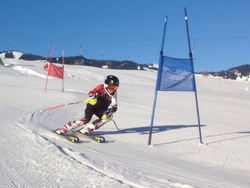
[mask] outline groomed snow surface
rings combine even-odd
[[[62,92],[62,79],[49,77],[47,90],[45,94],[45,87],[47,72],[42,69],[46,62],[36,61],[23,61],[16,59],[2,59],[5,66],[0,66],[0,89],[1,93],[0,102],[1,121],[0,130],[0,187],[8,188],[19,187],[32,188],[36,187],[67,188],[102,188],[126,188],[130,187],[141,188],[234,188],[246,188],[250,186],[250,126],[249,122],[250,110],[250,82],[233,81],[210,77],[202,77],[196,74],[196,81],[201,122],[202,144],[200,142],[194,92],[158,92],[152,140],[152,145],[148,147],[148,137],[151,118],[157,72],[150,70],[143,71],[135,70],[118,70],[102,69],[93,67],[65,65],[65,73],[64,92]],[[40,110],[63,104],[85,100],[89,91],[103,82],[106,76],[111,74],[116,75],[120,80],[120,86],[118,92],[118,111],[114,115],[114,119],[120,129],[119,132],[111,121],[92,134],[105,136],[106,142],[102,144],[97,143],[80,136],[80,142],[76,144],[70,142],[50,132],[69,121],[83,117],[86,104],[82,103],[63,107],[41,113]]]

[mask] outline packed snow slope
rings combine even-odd
[[[47,72],[43,70],[45,62],[33,61],[23,61],[16,59],[3,59],[5,66],[0,66],[0,113],[1,118],[0,133],[1,154],[0,167],[0,187],[10,188],[15,187],[66,187],[111,188],[115,187],[124,188],[130,187],[141,188],[214,188],[247,188],[250,184],[250,127],[249,123],[250,107],[250,83],[226,80],[210,77],[202,77],[196,74],[196,79],[202,135],[202,145],[200,142],[194,92],[158,92],[152,139],[152,145],[148,146],[148,137],[151,118],[157,72],[149,70],[145,71],[117,70],[103,69],[92,67],[65,65],[65,71],[64,92],[62,92],[62,80],[51,76],[48,80],[48,87],[45,93],[45,87]],[[51,132],[68,121],[83,117],[86,104],[82,103],[63,107],[41,113],[40,110],[63,104],[86,100],[88,92],[103,82],[106,76],[111,74],[116,75],[120,80],[120,86],[118,90],[118,111],[113,116],[120,130],[118,132],[112,121],[92,133],[105,136],[106,140],[102,145],[80,136],[80,142],[76,144],[67,141]]]

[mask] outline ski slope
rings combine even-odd
[[[130,70],[114,70],[83,66],[65,65],[65,83],[64,92],[61,91],[62,80],[57,78],[49,77],[47,90],[45,94],[45,87],[47,72],[43,70],[45,62],[37,61],[22,61],[18,59],[3,59],[5,66],[0,66],[0,91],[1,95],[0,100],[1,123],[0,130],[1,155],[0,166],[0,187],[91,187],[152,188],[210,188],[214,187],[241,188],[247,188],[250,184],[250,133],[249,129],[250,99],[250,82],[233,81],[210,77],[203,77],[196,75],[203,144],[200,144],[194,94],[193,92],[158,92],[153,134],[151,147],[147,145],[157,71],[148,70],[144,71]],[[50,132],[71,120],[82,117],[86,104],[82,103],[63,107],[41,113],[40,110],[63,104],[85,100],[89,91],[99,84],[103,83],[106,75],[115,74],[120,80],[120,86],[118,92],[118,110],[113,117],[121,131],[117,131],[115,126],[111,121],[92,134],[104,135],[107,143],[99,144],[80,136],[80,143],[73,144]]]

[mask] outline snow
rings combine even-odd
[[[235,79],[238,81],[250,81],[249,76],[239,76]]]
[[[158,94],[152,139],[152,145],[148,147],[148,138],[157,72],[153,71],[125,70],[114,70],[83,66],[65,65],[65,87],[63,93],[61,88],[62,80],[57,78],[49,78],[47,91],[45,94],[45,87],[47,72],[43,70],[44,62],[34,61],[23,61],[16,59],[2,59],[5,65],[0,67],[1,78],[0,83],[1,96],[0,101],[1,122],[0,131],[1,154],[0,167],[0,187],[94,187],[114,187],[125,188],[129,187],[142,188],[209,188],[213,187],[242,188],[250,187],[250,132],[249,128],[250,100],[249,82],[226,80],[196,75],[196,79],[201,125],[202,138],[203,144],[200,143],[194,93],[190,92],[158,92]],[[41,113],[40,110],[67,103],[86,100],[88,91],[104,81],[105,76],[113,74],[120,78],[120,86],[118,92],[118,111],[114,115],[114,119],[121,131],[117,131],[114,123],[110,122],[92,133],[105,136],[106,142],[102,144],[80,137],[81,142],[73,144],[50,132],[69,121],[83,116],[86,103],[82,103],[63,107]]]

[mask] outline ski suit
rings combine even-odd
[[[101,126],[110,121],[110,119],[105,119],[107,120],[102,119],[103,115],[109,113],[112,119],[112,114],[117,111],[117,91],[114,91],[111,95],[106,89],[104,84],[100,84],[102,85],[99,85],[88,93],[89,97],[95,95],[95,98],[97,98],[97,101],[95,105],[92,105],[88,103],[87,104],[85,111],[85,117],[79,120],[74,120],[69,122],[64,125],[61,129],[64,129],[65,134],[69,129],[74,129],[84,124],[88,124],[91,119],[93,115],[95,115],[99,118],[92,122],[96,129],[100,128]],[[108,107],[111,105],[111,108]]]
[[[91,95],[95,95],[97,99],[97,103],[94,105],[92,105],[88,103],[86,108],[85,111],[85,116],[82,120],[84,123],[85,124],[89,122],[94,114],[99,118],[99,119],[93,122],[97,130],[101,125],[101,123],[98,127],[98,122],[101,122],[101,119],[104,114],[108,109],[108,108],[111,104],[111,109],[109,110],[113,113],[117,111],[117,91],[113,92],[115,93],[110,94],[104,86],[104,84],[101,84],[88,93],[89,97]]]

